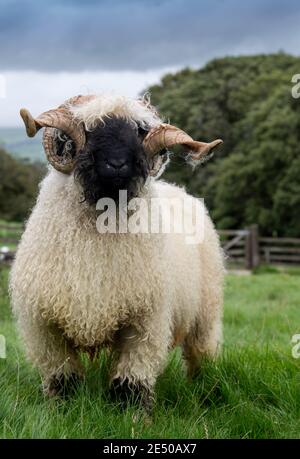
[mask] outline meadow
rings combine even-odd
[[[0,359],[0,438],[198,438],[300,438],[300,359],[293,358],[291,339],[294,334],[300,333],[300,272],[291,270],[281,274],[275,270],[264,270],[249,276],[228,275],[226,281],[224,321],[224,347],[222,353],[215,363],[205,362],[201,372],[194,381],[187,381],[179,350],[171,353],[166,370],[157,383],[157,399],[152,420],[136,415],[138,407],[132,406],[123,410],[111,400],[108,394],[107,379],[109,368],[109,359],[104,352],[96,363],[87,365],[87,374],[85,382],[77,388],[73,396],[66,400],[46,400],[40,389],[41,382],[38,373],[25,360],[10,311],[7,289],[8,270],[4,267],[0,272],[0,333],[6,337],[7,347],[7,359]]]

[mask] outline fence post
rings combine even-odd
[[[252,253],[251,242],[252,242],[250,226],[247,228],[246,229],[247,233],[245,243],[245,268],[248,270],[252,270],[253,266],[252,265]]]
[[[260,257],[259,242],[259,238],[258,225],[251,225],[250,228],[251,240],[252,240],[251,244],[252,250],[252,268],[253,268],[257,267],[260,263]]]
[[[252,225],[247,228],[246,228],[248,232],[246,237],[245,254],[245,264],[246,269],[251,270],[258,266],[260,262],[259,244],[258,231],[258,226],[256,225]]]

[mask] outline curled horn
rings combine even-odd
[[[43,113],[35,119],[27,109],[21,108],[20,113],[25,125],[28,137],[34,137],[41,128],[45,128],[43,139],[43,143],[46,155],[48,160],[53,167],[59,171],[67,174],[71,173],[74,168],[76,156],[85,143],[85,134],[84,127],[76,122],[70,110],[70,106],[90,101],[95,96],[77,96],[68,100],[62,105],[57,108]],[[75,151],[72,155],[70,151],[63,154],[57,153],[57,130],[61,131],[68,136],[75,146]]]
[[[193,140],[188,134],[176,127],[168,124],[161,124],[158,126],[151,129],[145,138],[143,144],[146,151],[152,157],[154,156],[162,150],[177,145],[182,145],[187,147],[190,152],[190,157],[194,160],[199,160],[208,155],[212,150],[223,142],[221,138],[209,143],[201,142]]]

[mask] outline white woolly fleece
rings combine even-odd
[[[71,106],[70,108],[77,120],[84,123],[86,129],[89,130],[93,129],[99,121],[104,122],[104,118],[111,115],[124,118],[135,124],[138,122],[141,127],[155,127],[163,122],[151,105],[148,97],[146,96],[140,99],[132,99],[128,97],[117,95],[103,93],[98,95],[95,99],[81,105],[75,106]]]
[[[224,264],[218,236],[207,213],[203,215],[204,241],[197,245],[186,245],[186,234],[99,234],[96,227],[97,211],[82,200],[82,191],[72,175],[67,176],[50,168],[49,173],[42,183],[36,205],[28,221],[18,249],[11,273],[10,286],[13,310],[17,318],[19,331],[24,341],[28,357],[38,368],[45,384],[62,374],[81,373],[79,349],[91,350],[109,344],[117,356],[111,377],[124,379],[153,388],[157,377],[163,366],[173,342],[181,344],[190,370],[198,365],[202,355],[215,355],[221,342],[222,328],[222,307]],[[95,124],[109,115],[121,116],[141,125],[154,126],[162,122],[146,99],[138,101],[124,97],[100,95],[94,100],[72,109],[78,120],[84,122],[87,129],[92,129]],[[185,190],[158,180],[148,179],[142,193],[144,198],[178,199],[183,200],[187,198]]]
[[[81,202],[80,191],[76,185],[73,176],[65,176],[52,169],[43,182],[38,200],[24,232],[11,273],[11,292],[13,309],[18,321],[18,327],[25,344],[28,356],[38,367],[45,381],[60,372],[67,374],[73,371],[79,371],[80,361],[76,353],[76,348],[96,348],[108,342],[117,350],[121,345],[122,351],[112,376],[126,378],[153,386],[157,376],[166,360],[167,352],[174,340],[183,343],[189,366],[203,354],[214,355],[221,340],[222,295],[223,285],[223,258],[217,234],[206,212],[205,215],[205,237],[203,243],[198,245],[186,245],[184,234],[98,234],[96,227],[96,212]],[[148,199],[152,197],[185,199],[185,190],[153,179],[144,190],[144,197]],[[114,342],[114,333],[121,327],[123,335]]]

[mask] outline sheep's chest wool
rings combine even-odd
[[[48,321],[56,323],[75,344],[84,347],[91,347],[109,341],[117,329],[127,324],[138,323],[140,316],[149,314],[163,302],[164,288],[161,281],[160,269],[164,263],[164,250],[163,239],[158,235],[136,234],[99,234],[96,225],[97,212],[79,202],[81,198],[79,191],[69,179],[53,170],[43,182],[38,202],[29,220],[18,251],[18,256],[27,258],[24,262],[27,267],[26,276],[19,275],[18,290],[22,289],[30,299],[30,307],[33,315],[40,315]],[[158,243],[154,245],[152,237],[156,237]],[[48,191],[52,191],[50,200]],[[62,206],[57,206],[58,199]],[[30,246],[26,241],[30,239]]]

